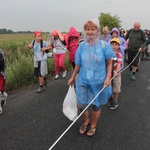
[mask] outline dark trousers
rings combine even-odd
[[[131,65],[134,67],[138,67],[139,64],[140,52],[134,61],[132,60],[134,59],[138,52],[138,50],[133,51],[128,49],[128,65],[133,61],[133,63]]]

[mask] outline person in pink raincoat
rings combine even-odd
[[[73,70],[75,67],[75,54],[79,44],[79,34],[75,28],[73,27],[72,26],[69,30],[67,42],[67,48],[69,52],[69,59],[72,64]]]

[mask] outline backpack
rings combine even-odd
[[[40,47],[43,48],[43,40],[41,40],[40,43]],[[35,41],[35,39],[32,44],[34,47]],[[47,53],[49,53],[49,50],[44,51]],[[44,55],[44,52],[43,53]]]
[[[48,58],[52,58],[53,56],[53,54],[48,51],[50,50],[45,50],[47,51],[43,51],[43,56],[45,52],[46,53]],[[40,47],[43,48],[43,40],[41,40],[40,43]],[[35,41],[35,39],[32,44],[34,48]]]
[[[0,48],[0,71],[4,71],[5,65],[5,61],[3,52]]]

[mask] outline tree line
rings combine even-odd
[[[9,29],[3,28],[1,29],[0,30],[0,34],[11,34],[16,33],[14,34],[23,33],[34,33],[30,31],[21,31],[15,32]]]
[[[0,34],[33,34],[35,32],[29,31],[19,31],[15,32],[9,29],[2,28],[1,30],[0,28]],[[47,33],[49,32],[45,32],[43,33]]]

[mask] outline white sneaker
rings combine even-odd
[[[37,93],[41,93],[43,91],[43,87],[39,87],[37,91]]]
[[[1,105],[2,107],[6,105],[6,100],[8,96],[9,95],[5,92],[3,92],[3,94],[1,98],[2,98],[1,101]]]
[[[65,70],[62,75],[63,78],[67,77],[66,76],[67,71]]]
[[[1,97],[0,99],[3,100],[5,100],[8,96],[9,95],[5,92],[2,93],[4,94],[0,93]]]
[[[57,75],[56,73],[55,79],[58,79],[59,77],[58,73]]]

